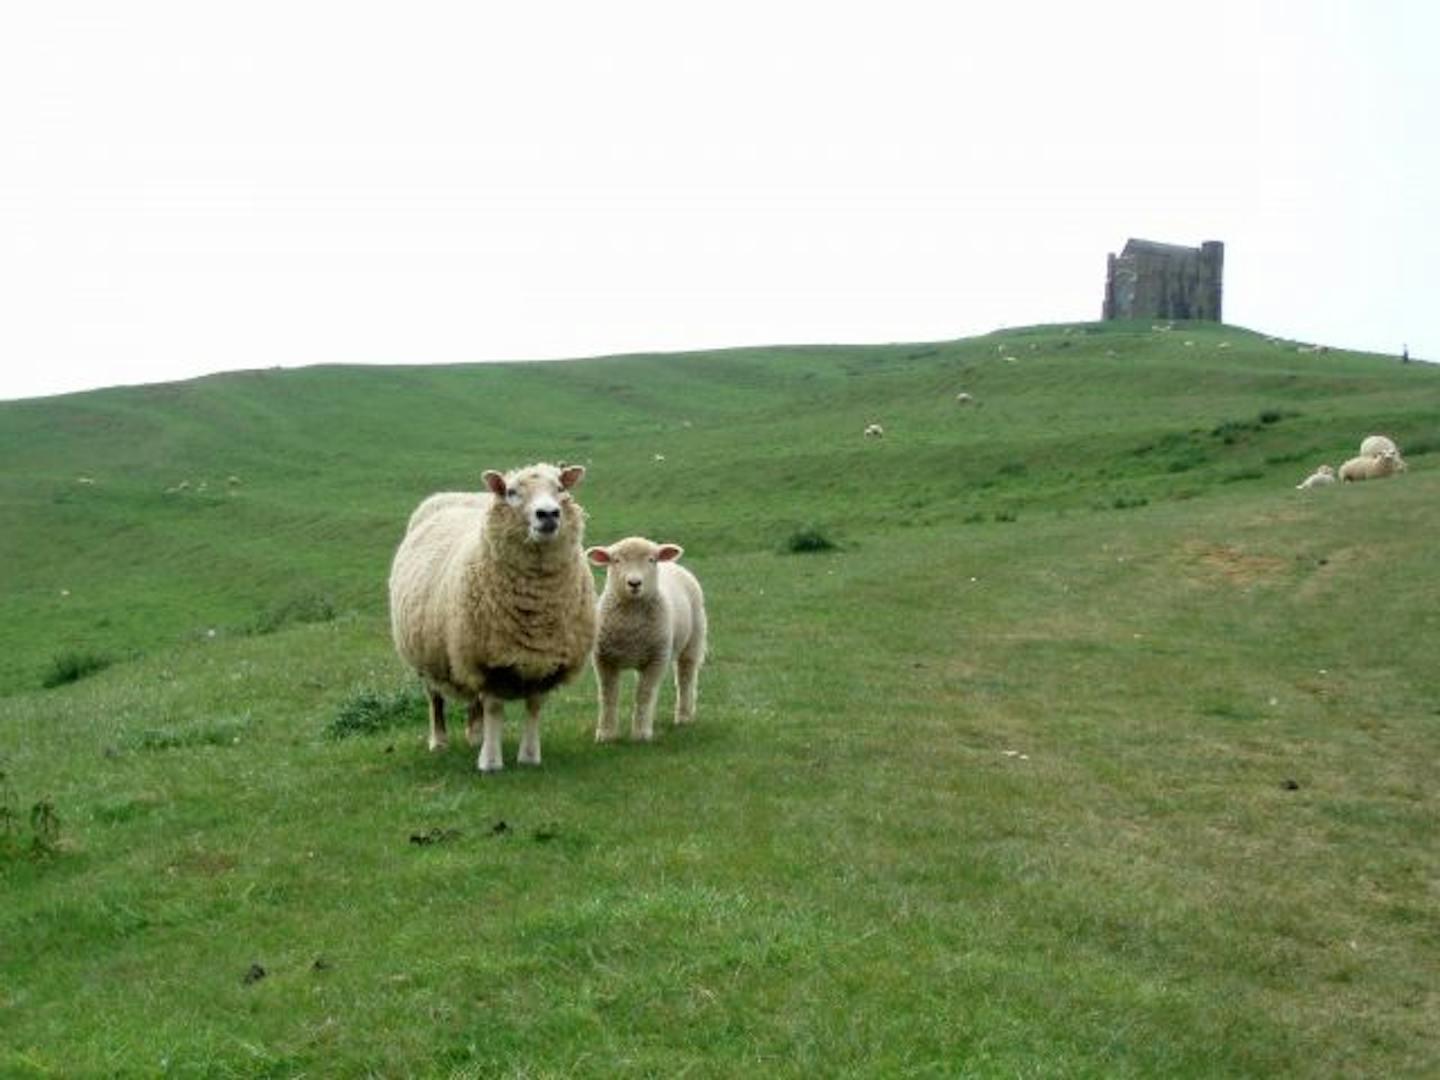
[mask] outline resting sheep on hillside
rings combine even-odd
[[[617,736],[620,672],[631,668],[639,671],[631,730],[632,739],[649,742],[653,737],[653,720],[660,682],[672,658],[676,667],[676,726],[695,720],[696,682],[705,655],[708,627],[703,593],[695,576],[676,563],[684,550],[675,544],[658,544],[640,537],[630,537],[606,547],[592,547],[586,553],[593,563],[607,567],[606,585],[600,601],[594,665],[598,680],[600,709],[595,738],[597,742],[613,741]]]
[[[1322,464],[1317,470],[1296,486],[1298,490],[1307,490],[1322,486],[1332,485],[1337,483],[1335,469],[1327,464]]]
[[[1376,456],[1361,456],[1350,459],[1343,464],[1339,471],[1339,479],[1343,482],[1348,482],[1382,478],[1404,471],[1405,465],[1398,455],[1392,451],[1385,451]]]
[[[485,773],[503,769],[502,738],[505,700],[524,699],[528,713],[517,756],[522,764],[540,764],[539,712],[546,693],[579,673],[593,647],[596,619],[594,584],[582,550],[584,512],[569,494],[584,476],[584,468],[537,464],[506,474],[490,471],[483,474],[488,493],[438,493],[424,500],[410,518],[407,532],[394,557],[389,584],[393,641],[400,656],[416,670],[426,685],[430,712],[430,749],[446,748],[445,696],[467,703],[467,736],[472,746],[483,721],[483,738],[476,766]]]
[[[1400,451],[1395,442],[1387,436],[1377,434],[1366,437],[1362,442],[1359,449],[1360,456],[1377,457],[1387,450],[1399,457]]]
[[[877,423],[871,423],[864,428],[863,435],[867,438],[882,438],[884,435],[884,431],[881,425]]]

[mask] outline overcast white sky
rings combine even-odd
[[[1017,325],[1099,318],[1106,256],[1132,236],[1183,244],[1226,242],[1226,321],[1330,345],[1440,357],[1440,146],[1434,115],[1440,100],[1440,5],[1429,0],[1067,3],[845,2],[587,3],[83,2],[7,3],[0,17],[0,399],[273,365],[465,362],[778,343],[941,340]]]

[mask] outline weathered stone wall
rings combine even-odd
[[[1222,317],[1223,271],[1223,243],[1211,241],[1194,248],[1130,240],[1120,255],[1108,255],[1106,291],[1102,317],[1106,319],[1198,319],[1220,321]]]

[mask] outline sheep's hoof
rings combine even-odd
[[[648,743],[653,742],[654,737],[653,732],[645,732],[632,732],[631,737],[631,742]]]
[[[531,768],[539,768],[542,763],[538,757],[533,759],[525,758],[518,759],[518,764],[524,766]]]
[[[619,737],[617,731],[597,729],[595,733],[595,743],[613,743],[618,741]]]
[[[443,737],[438,738],[431,736],[428,741],[428,747],[431,752],[442,752],[448,749],[448,739]]]
[[[503,762],[487,763],[481,760],[477,762],[477,770],[483,774],[494,774],[503,771],[504,767]]]

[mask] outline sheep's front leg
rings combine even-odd
[[[620,669],[612,665],[595,663],[599,696],[599,713],[594,741],[603,743],[615,741],[618,736],[618,717]]]
[[[657,660],[640,669],[633,714],[631,736],[632,740],[650,742],[653,738],[653,726],[654,714],[660,686],[666,665],[665,660]]]
[[[466,732],[466,739],[469,746],[473,748],[479,747],[482,743],[483,704],[478,698],[468,704]]]
[[[428,742],[429,749],[433,752],[444,751],[448,746],[448,739],[445,720],[445,704],[443,696],[432,690],[427,690],[429,709],[430,732]]]
[[[699,664],[695,659],[682,656],[676,662],[676,705],[674,723],[680,725],[691,723],[695,719],[696,693]]]
[[[503,756],[502,741],[504,717],[504,702],[500,699],[485,694],[482,698],[483,718],[483,740],[477,763],[478,769],[483,772],[497,772],[503,769]]]
[[[540,713],[544,695],[534,695],[526,698],[526,716],[517,758],[520,764],[536,766],[541,765],[541,756],[539,722]]]

